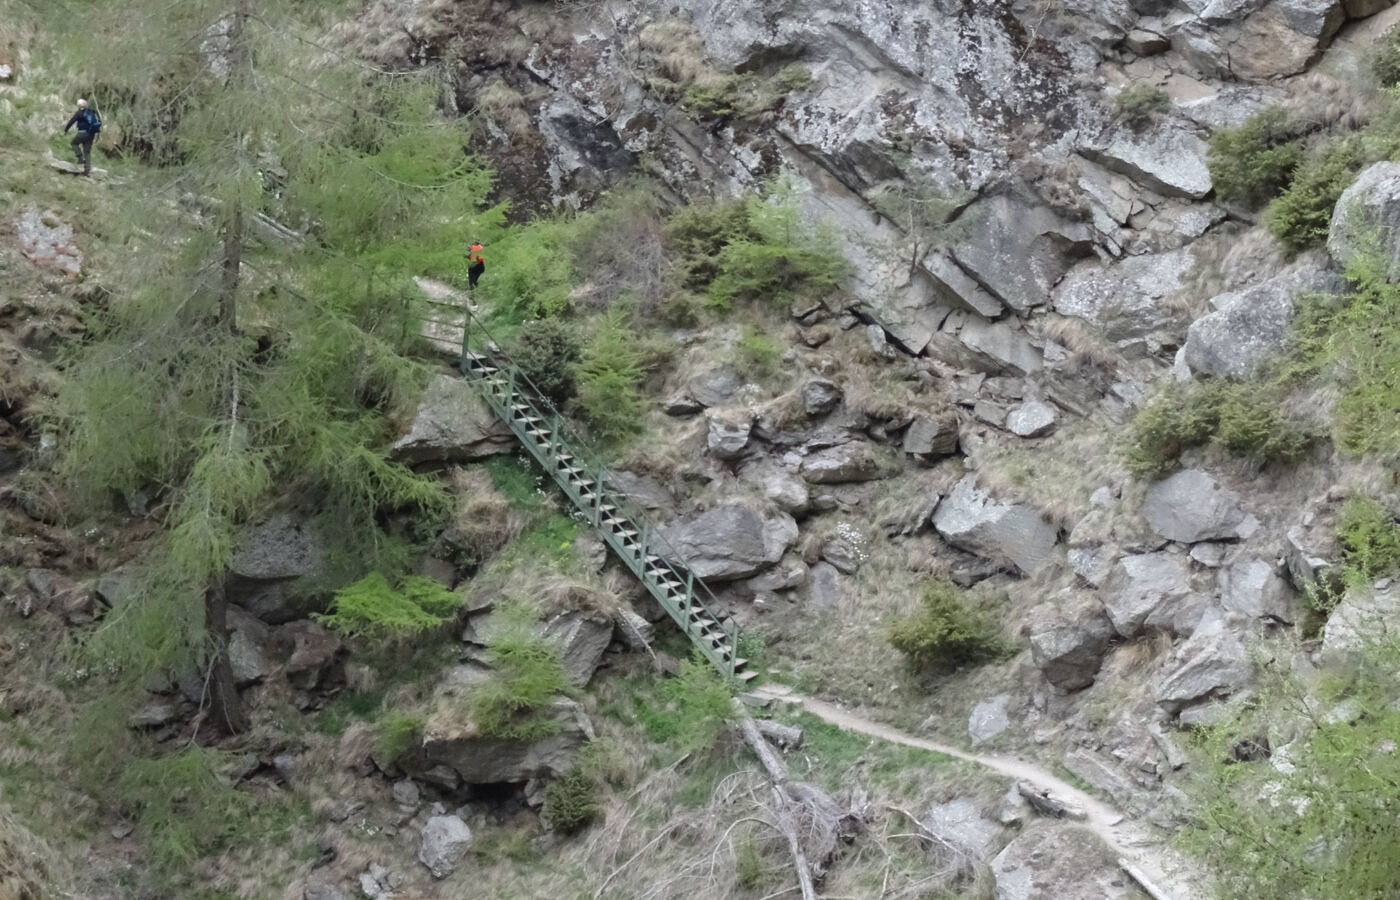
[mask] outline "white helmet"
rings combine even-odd
[[[77,102],[77,107],[82,108],[87,105],[87,101],[84,99],[79,99]]]

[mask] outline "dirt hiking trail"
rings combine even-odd
[[[1028,783],[1065,804],[1084,812],[1075,827],[1087,828],[1102,840],[1144,889],[1158,900],[1194,900],[1207,897],[1206,893],[1193,885],[1188,863],[1158,839],[1151,836],[1144,826],[1128,818],[1110,806],[1040,767],[1015,758],[969,752],[960,748],[914,736],[888,725],[865,718],[832,703],[800,694],[782,684],[764,684],[749,691],[756,698],[796,704],[827,723],[889,742],[939,753],[986,768],[1015,781]]]

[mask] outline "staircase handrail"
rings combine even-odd
[[[730,659],[726,675],[733,675],[739,651],[739,628],[732,618],[723,621],[715,612],[719,601],[700,577],[694,573],[655,521],[640,506],[622,499],[626,496],[604,487],[604,475],[608,470],[598,460],[602,455],[571,426],[568,418],[540,388],[510,359],[485,323],[475,315],[469,301],[460,308],[463,313],[463,333],[459,369],[468,378],[468,356],[472,351],[473,334],[486,342],[483,354],[500,367],[509,366],[513,380],[528,389],[527,403],[547,410],[560,438],[559,443],[567,448],[584,469],[595,474],[600,503],[605,501],[625,511],[626,518],[639,526],[644,568],[646,555],[653,545],[658,549],[654,552],[700,606],[723,630],[729,639]]]

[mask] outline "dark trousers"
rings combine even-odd
[[[84,167],[84,172],[90,172],[90,160],[91,148],[94,138],[94,134],[80,131],[70,142],[78,162]]]
[[[485,271],[485,266],[484,262],[477,262],[470,265],[468,269],[469,283],[469,289],[474,289],[480,276]]]

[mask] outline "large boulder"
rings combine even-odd
[[[1115,563],[1101,591],[1104,607],[1117,633],[1126,638],[1138,636],[1147,622],[1167,624],[1172,622],[1175,606],[1191,595],[1190,568],[1186,556],[1161,552],[1125,556]]]
[[[422,830],[418,859],[436,879],[444,879],[453,873],[464,859],[472,839],[472,834],[468,826],[456,815],[431,816]]]
[[[1239,561],[1220,570],[1217,582],[1223,609],[1250,619],[1264,619],[1290,624],[1297,620],[1301,611],[1297,608],[1293,593],[1286,582],[1277,572],[1275,566],[1256,558]]]
[[[1091,245],[1089,229],[1081,223],[1070,223],[1043,205],[1028,203],[1018,198],[1002,195],[978,202],[968,209],[959,220],[971,223],[965,236],[952,247],[952,255],[963,268],[1007,306],[1021,314],[1047,302],[1050,289],[1064,273],[1070,248],[1085,254]]]
[[[472,715],[470,698],[473,691],[491,677],[490,673],[476,666],[462,665],[448,670],[434,691],[431,708],[423,727],[420,745],[407,752],[398,762],[407,773],[416,777],[443,765],[454,771],[463,782],[470,784],[526,783],[533,778],[558,775],[572,768],[579,749],[594,737],[591,722],[577,703],[564,697],[555,698],[544,712],[552,721],[554,732],[549,736],[536,741],[485,734]]]
[[[1033,616],[1029,638],[1033,662],[1051,684],[1068,691],[1078,690],[1092,685],[1116,631],[1100,605],[1091,595],[1077,602],[1066,597],[1052,610]]]
[[[1143,504],[1144,515],[1153,531],[1165,539],[1190,543],[1203,540],[1246,538],[1257,529],[1258,521],[1246,511],[1238,494],[1223,486],[1207,473],[1197,469],[1187,469],[1148,487]]]
[[[922,827],[941,841],[978,861],[986,861],[998,850],[1001,843],[1003,827],[984,816],[980,808],[970,800],[960,798],[931,806],[920,821]]]
[[[1081,149],[1084,155],[1112,171],[1119,172],[1149,189],[1168,197],[1180,197],[1195,200],[1205,197],[1212,189],[1211,177],[1206,164],[1206,144],[1201,138],[1172,121],[1163,119],[1147,129],[1137,130],[1126,127],[1115,128],[1098,141]]]
[[[979,318],[970,318],[962,328],[958,336],[963,345],[974,351],[990,364],[984,367],[993,372],[1007,371],[1020,375],[1032,374],[1044,367],[1044,354],[1031,343],[1024,333],[1014,328],[1005,321],[989,321]]]
[[[1207,608],[1191,637],[1178,648],[1174,657],[1175,665],[1168,668],[1155,684],[1154,698],[1167,712],[1176,713],[1188,705],[1233,694],[1247,684],[1251,675],[1251,666],[1247,652],[1240,640],[1226,625],[1220,612],[1212,608]]]
[[[1400,584],[1383,582],[1373,586],[1349,589],[1330,614],[1324,631],[1322,647],[1319,654],[1319,662],[1331,670],[1348,671],[1355,667],[1362,651],[1378,642],[1393,641],[1398,630],[1395,623],[1400,620]]]
[[[1216,310],[1196,320],[1189,328],[1182,358],[1193,372],[1206,375],[1242,377],[1250,375],[1262,362],[1288,347],[1294,305],[1299,296],[1315,292],[1335,292],[1343,287],[1340,281],[1317,266],[1306,266],[1293,272],[1277,276],[1245,290],[1219,295],[1211,301]]]
[[[1195,265],[1194,251],[1185,248],[1165,253],[1135,256],[1110,264],[1086,261],[1072,269],[1054,291],[1054,309],[1063,315],[1083,318],[1101,331],[1105,337],[1123,347],[1136,344],[1161,345],[1179,340],[1180,315],[1172,304],[1164,302],[1184,289],[1184,280]]]
[[[709,416],[707,440],[707,447],[711,455],[720,460],[733,460],[742,455],[749,442],[755,418],[752,413],[742,410],[732,411],[714,411]]]
[[[1263,81],[1302,72],[1324,51],[1347,18],[1346,4],[1340,0],[1273,0],[1269,2],[1233,0],[1211,0],[1211,2],[1190,4],[1199,15],[1180,29],[1174,42],[1185,59],[1207,74],[1216,77]],[[1355,6],[1360,12],[1366,9],[1365,0]]]
[[[1361,251],[1377,253],[1389,264],[1390,279],[1395,280],[1400,274],[1400,162],[1377,162],[1364,170],[1342,194],[1335,207],[1330,225],[1327,244],[1329,252],[1342,265],[1348,264]]]
[[[1014,565],[1023,574],[1032,574],[1045,563],[1057,541],[1057,530],[1045,521],[1038,511],[1028,506],[998,501],[976,486],[976,475],[968,475],[961,480],[950,494],[936,507],[931,520],[936,530],[949,544],[981,556]]]
[[[544,626],[544,636],[553,642],[559,652],[560,660],[569,679],[576,686],[586,685],[601,663],[602,657],[612,638],[614,630],[614,620],[604,613],[594,610],[572,610],[554,617]]]
[[[851,441],[815,451],[804,458],[801,464],[800,471],[803,478],[813,484],[833,484],[868,481],[886,477],[891,474],[891,469],[880,460],[873,445],[864,441]]]
[[[995,900],[1127,900],[1141,896],[1136,886],[1123,876],[1108,849],[1090,829],[1046,822],[1033,825],[1025,829],[992,860],[991,870],[995,878]]]
[[[294,687],[307,690],[323,685],[332,677],[342,645],[339,637],[319,623],[309,620],[297,620],[276,627],[272,631],[267,647],[268,654],[281,663],[284,673]]]
[[[955,453],[958,447],[960,424],[956,413],[950,409],[937,414],[927,413],[916,415],[906,430],[902,440],[902,451],[927,462]]]
[[[1037,399],[1028,399],[1008,413],[1005,423],[1007,430],[1020,437],[1031,438],[1045,436],[1055,429],[1057,415],[1053,407]]]
[[[798,536],[797,524],[787,513],[759,511],[747,503],[732,502],[700,514],[675,521],[661,528],[657,534],[663,548],[669,548],[668,554],[687,566],[697,577],[714,581],[727,581],[748,577],[777,562]]]
[[[264,622],[278,624],[303,617],[317,606],[310,595],[326,568],[324,540],[315,528],[282,512],[246,530],[235,547],[227,589],[228,598]]]
[[[513,451],[517,445],[512,433],[480,396],[476,387],[462,378],[440,375],[430,382],[421,402],[409,433],[395,442],[392,447],[394,457],[407,463],[470,461]]]

